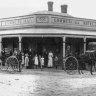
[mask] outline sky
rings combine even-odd
[[[54,2],[53,7],[53,11],[56,12],[61,12],[61,7],[59,7],[63,4],[67,4],[68,6],[68,14],[69,14],[74,17],[85,18],[92,19],[96,19],[96,0],[0,0],[0,18],[5,18],[19,16],[31,14],[34,12],[48,10],[47,3],[48,1],[52,1]]]

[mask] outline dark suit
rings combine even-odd
[[[32,51],[29,51],[28,55],[29,53],[29,64],[28,68],[31,69],[33,69],[34,68],[33,57]]]

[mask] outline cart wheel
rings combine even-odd
[[[78,68],[78,61],[75,57],[71,56],[70,56],[66,58],[65,63],[65,69],[68,74],[75,74],[77,72]]]
[[[18,60],[15,56],[11,56],[7,58],[5,64],[7,66],[6,69],[8,71],[18,71],[19,69],[19,64]]]

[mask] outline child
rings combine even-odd
[[[59,57],[55,56],[54,61],[56,69],[57,69],[58,63],[58,58]]]
[[[29,59],[28,54],[25,54],[25,64],[26,70],[28,67],[29,63]]]
[[[43,69],[44,65],[44,57],[42,55],[41,60],[41,69]]]
[[[37,70],[38,67],[38,63],[39,64],[37,53],[34,58],[34,64]]]

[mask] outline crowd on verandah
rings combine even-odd
[[[35,52],[35,53],[34,55],[31,49],[29,49],[29,51],[25,53],[23,52],[18,51],[20,50],[13,50],[15,51],[10,50],[9,53],[7,51],[7,55],[4,50],[2,50],[0,58],[0,62],[2,62],[2,65],[5,66],[6,57],[7,58],[10,56],[16,56],[18,60],[19,60],[21,65],[23,66],[21,67],[25,67],[27,69],[36,69],[41,68],[42,69],[46,67],[49,68],[55,67],[57,70],[58,62],[58,56],[53,54],[53,52],[51,51],[48,52],[46,51],[41,54],[39,54]]]

